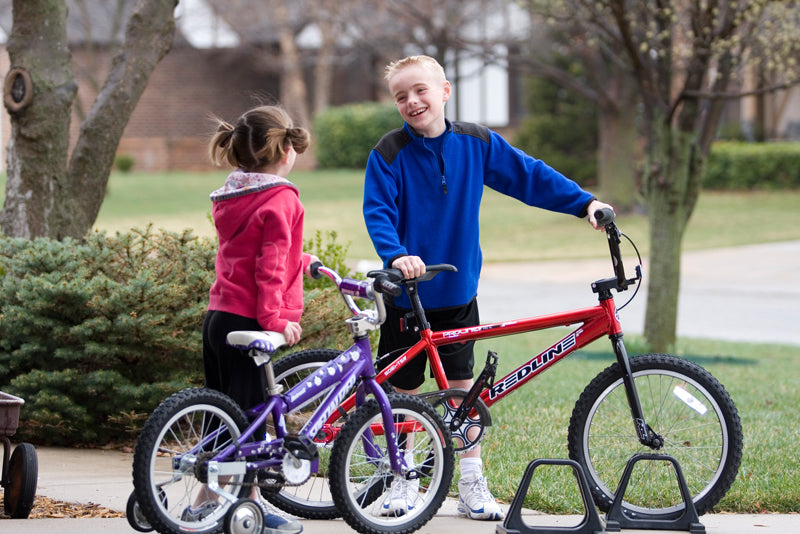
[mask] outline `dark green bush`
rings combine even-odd
[[[117,154],[114,159],[114,165],[116,169],[123,173],[127,173],[131,171],[134,165],[134,159],[132,155],[128,154]]]
[[[370,152],[385,133],[403,125],[403,121],[399,113],[393,105],[370,102],[332,107],[318,114],[315,120],[314,134],[315,155],[320,168],[364,168]]]
[[[25,426],[19,430],[23,439],[54,444],[103,442],[123,437],[124,429],[110,420],[124,413],[149,412],[168,392],[199,382],[203,373],[200,361],[200,327],[213,274],[215,245],[188,234],[154,233],[149,229],[110,237],[96,232],[83,241],[38,239],[0,239],[0,262],[6,274],[0,281],[0,385],[25,400]]]
[[[538,159],[542,160],[555,169],[585,187],[595,185],[597,181],[597,117],[596,106],[586,99],[564,90],[555,83],[542,77],[534,77],[528,81],[526,99],[529,115],[522,121],[512,141],[515,146]],[[568,58],[560,58],[561,67],[569,70],[578,77],[581,71],[580,66]]]
[[[128,441],[136,435],[147,416],[168,394],[188,386],[203,384],[201,328],[214,275],[215,242],[189,234],[158,233],[149,228],[109,237],[100,233],[91,234],[85,241],[37,239],[32,240],[0,238],[0,347],[0,389],[25,399],[18,438],[35,443],[60,445],[99,444]],[[305,296],[304,337],[301,347],[326,346],[343,348],[350,344],[342,320],[349,315],[332,283],[310,282]],[[342,274],[348,274],[343,262],[346,248],[334,243],[335,233],[324,239],[318,234],[306,243],[306,248]]]
[[[706,189],[730,189],[739,190],[762,189],[783,189],[800,187],[800,142],[790,142],[748,143],[740,142],[717,142],[712,147],[707,163],[703,184]]]

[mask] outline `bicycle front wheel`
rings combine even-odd
[[[348,419],[334,443],[330,467],[330,485],[333,498],[346,522],[355,530],[364,534],[406,534],[417,530],[430,520],[443,503],[452,480],[454,465],[454,451],[451,437],[441,418],[430,404],[414,396],[393,394],[389,396],[395,424],[400,433],[398,437],[400,452],[415,476],[406,476],[392,471],[380,405],[373,399],[356,410]]]
[[[635,454],[665,454],[674,457],[680,465],[695,507],[700,515],[712,509],[726,493],[737,475],[742,453],[742,430],[737,410],[727,391],[711,374],[695,363],[669,355],[651,354],[629,359],[646,423],[665,440],[663,448],[654,452],[640,443],[635,431],[619,365],[615,363],[596,376],[585,389],[576,404],[569,424],[568,439],[570,457],[584,466],[595,502],[602,511],[608,511],[628,460]],[[622,502],[623,513],[632,517],[644,515],[666,520],[678,518],[684,513],[685,505],[677,481],[677,477],[671,462],[654,461],[638,461],[633,471]]]
[[[175,393],[160,404],[147,420],[137,442],[133,462],[133,479],[136,501],[147,522],[161,534],[212,533],[221,531],[230,502],[216,495],[207,487],[207,462],[239,437],[248,424],[247,416],[234,401],[220,392],[203,388],[194,388]],[[220,477],[220,487],[238,497],[245,497],[249,492],[254,473]]]

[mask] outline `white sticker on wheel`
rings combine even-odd
[[[692,409],[696,411],[698,414],[703,415],[707,412],[707,408],[701,402],[685,389],[679,386],[676,386],[673,391],[676,397],[677,397]]]

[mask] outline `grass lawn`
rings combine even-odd
[[[743,458],[737,479],[715,511],[758,513],[763,511],[787,513],[800,511],[800,456],[796,452],[800,431],[795,408],[800,404],[800,347],[721,342],[712,340],[680,339],[677,354],[703,366],[722,382],[737,405],[742,422],[744,438]],[[599,340],[541,375],[524,387],[492,407],[493,427],[489,429],[482,443],[485,467],[494,495],[508,503],[513,498],[527,465],[536,458],[567,458],[567,428],[575,401],[591,379],[615,360],[608,341]],[[526,497],[526,506],[552,513],[583,513],[582,501],[570,469],[550,466],[536,470]],[[476,353],[476,361],[482,362],[488,348],[497,352],[500,358],[498,377],[504,376],[557,339],[542,332],[481,341]],[[629,352],[637,355],[642,340],[626,335]]]
[[[676,352],[705,366],[724,384],[737,404],[743,424],[745,443],[744,455],[738,478],[717,510],[743,512],[799,512],[800,504],[800,455],[796,452],[800,434],[796,407],[800,405],[800,347],[733,343],[710,340],[679,339]],[[485,468],[496,497],[510,503],[527,464],[535,458],[565,458],[568,420],[575,401],[589,380],[614,360],[608,343],[599,341],[539,377],[528,386],[492,407],[494,424],[483,441]],[[113,175],[95,228],[111,232],[149,225],[178,232],[189,227],[198,235],[213,236],[208,194],[223,183],[226,172]],[[482,212],[482,240],[486,262],[606,257],[605,241],[582,220],[534,209],[487,190]],[[800,239],[800,191],[772,192],[703,192],[683,242],[686,250]],[[298,184],[306,211],[306,233],[336,231],[340,243],[350,243],[348,256],[354,260],[375,258],[361,217],[362,171],[293,172],[292,179]],[[548,512],[581,512],[581,500],[570,471],[554,469],[541,480],[537,471],[528,494],[526,505]],[[525,334],[480,342],[475,361],[482,362],[488,348],[500,354],[500,377],[551,343],[543,334]],[[620,216],[619,225],[647,253],[647,218],[641,215]],[[632,336],[628,340],[630,354],[641,341]]]

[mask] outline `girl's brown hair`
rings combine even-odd
[[[298,154],[302,153],[310,146],[310,133],[302,127],[294,127],[291,118],[283,108],[269,105],[257,107],[246,112],[232,125],[217,118],[217,129],[209,144],[209,156],[214,164],[220,165],[224,162],[235,168],[239,168],[247,172],[255,172],[266,166],[279,162],[286,154],[286,150],[291,144]]]

